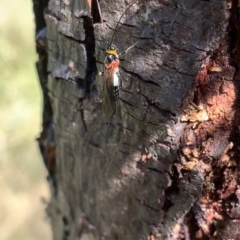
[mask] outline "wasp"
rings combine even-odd
[[[116,46],[112,44],[108,44],[108,46],[106,50],[107,54],[107,55],[104,62],[105,72],[105,78],[103,84],[103,90],[102,109],[103,113],[108,116],[112,116],[115,112],[116,108],[116,100],[118,99],[119,93],[119,85],[120,87],[119,80],[119,67],[120,61],[118,55],[118,50]]]
[[[121,83],[119,69],[120,61],[118,52],[118,48],[113,44],[114,37],[119,24],[124,15],[138,0],[133,2],[125,9],[125,10],[122,14],[117,23],[111,38],[110,42],[107,43],[107,46],[105,50],[106,54],[106,56],[104,62],[104,72],[100,72],[100,75],[104,77],[103,78],[101,83],[102,89],[101,88],[102,104],[102,111],[106,116],[110,117],[110,120],[107,132],[106,139],[106,152],[107,150],[108,135],[111,122],[116,110],[116,102],[119,96],[119,90],[121,86]],[[121,54],[126,53],[131,47]]]
[[[113,44],[112,43],[118,26],[121,20],[124,15],[138,0],[131,3],[122,14],[114,30],[111,40],[107,45],[106,52],[106,57],[104,61],[104,72],[99,75],[104,75],[104,79],[102,83],[102,112],[107,116],[113,116],[116,110],[116,102],[119,96],[119,90],[121,85],[120,83],[120,79],[119,68],[120,62],[118,52],[118,48]]]

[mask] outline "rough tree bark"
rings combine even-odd
[[[113,43],[122,51],[128,50],[126,54],[120,56],[120,73],[122,85],[115,115],[110,119],[101,112],[101,78],[97,73],[103,69],[106,46],[121,15],[132,1],[126,0],[33,0],[36,19],[36,42],[39,59],[37,66],[40,81],[43,91],[43,130],[38,140],[42,155],[49,172],[49,181],[52,191],[52,196],[47,209],[52,224],[54,239],[58,240],[89,239],[151,239],[240,239],[238,202],[240,197],[238,172],[239,146],[239,109],[239,66],[239,14],[238,1],[162,0],[140,0],[129,9],[121,20]],[[109,126],[108,147],[104,147]]]

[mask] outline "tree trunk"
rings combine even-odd
[[[37,65],[39,77],[43,91],[43,130],[38,140],[45,164],[49,171],[49,181],[52,191],[52,196],[47,209],[52,224],[54,239],[70,240],[115,239],[123,240],[144,239],[222,239],[226,238],[240,239],[240,231],[238,227],[239,209],[236,205],[240,199],[238,170],[239,146],[239,116],[238,112],[239,84],[238,61],[239,57],[239,13],[237,0],[229,1],[178,0],[172,1],[140,0],[135,3],[121,0],[55,0],[45,1],[35,0],[34,5],[36,20],[36,41],[39,58]],[[101,108],[104,76],[98,74],[103,71],[107,42],[111,42],[114,31],[113,43],[119,48],[121,88],[119,98],[116,102],[116,112],[112,117],[105,116]]]

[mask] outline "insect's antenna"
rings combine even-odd
[[[117,28],[120,22],[124,15],[134,4],[138,2],[138,1],[139,0],[135,1],[129,5],[126,9],[122,14],[119,20],[118,21],[113,33],[112,37],[109,43],[109,45],[111,45],[113,41]]]

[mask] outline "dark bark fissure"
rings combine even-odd
[[[91,89],[91,85],[92,86],[94,82],[96,77],[97,71],[95,56],[95,41],[93,24],[93,20],[89,17],[83,17],[84,21],[83,25],[85,32],[85,36],[86,36],[85,40],[85,44],[87,53],[87,74],[86,78],[89,82],[90,83],[87,88],[89,93],[90,93]]]
[[[98,0],[92,0],[91,13],[93,21],[93,24],[97,23],[101,23],[102,22],[101,11],[99,5]]]

